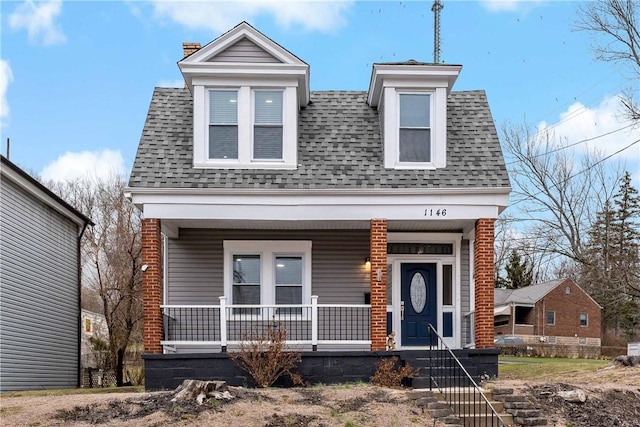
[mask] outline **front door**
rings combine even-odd
[[[437,330],[436,263],[402,263],[401,268],[401,295],[404,311],[401,317],[401,342],[403,346],[427,346],[431,344],[427,325],[431,323]]]

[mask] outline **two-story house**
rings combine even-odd
[[[187,377],[215,377],[227,353],[262,327],[286,327],[289,343],[303,351],[303,361],[323,357],[316,371],[328,366],[333,374],[323,380],[347,379],[365,362],[347,362],[357,355],[377,362],[387,347],[388,334],[395,333],[395,354],[423,353],[431,348],[429,324],[450,348],[480,357],[497,371],[497,352],[493,347],[493,267],[494,220],[507,205],[511,186],[484,91],[451,91],[462,67],[413,61],[373,64],[368,91],[310,91],[310,66],[245,22],[205,45],[184,43],[185,57],[178,62],[186,88],[155,88],[129,183],[130,198],[143,212],[143,259],[147,267],[143,274],[145,362],[148,388],[170,387]],[[371,370],[358,374],[366,380]]]

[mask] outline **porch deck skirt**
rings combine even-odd
[[[145,374],[145,388],[150,391],[174,389],[186,379],[215,380],[222,380],[231,385],[242,386],[254,386],[252,378],[231,360],[228,353],[197,353],[179,354],[144,354]],[[428,351],[409,350],[405,351],[328,351],[302,352],[302,359],[297,371],[307,383],[314,384],[320,383],[329,384],[344,383],[360,381],[368,382],[381,359],[396,356],[402,361],[424,372],[428,371]],[[471,376],[478,382],[482,375],[498,376],[498,349],[461,349],[454,352]],[[289,386],[289,378],[282,378],[274,385],[279,386]]]

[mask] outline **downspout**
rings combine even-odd
[[[514,336],[515,334],[515,321],[516,323],[515,303],[512,302],[511,305],[511,316],[512,334],[510,335]]]
[[[82,332],[83,328],[82,321],[81,295],[82,287],[81,279],[82,275],[81,260],[81,241],[84,233],[90,222],[85,222],[77,238],[77,275],[78,297],[78,338],[77,361],[78,365],[77,378],[77,386],[78,388],[82,386],[82,362],[81,358],[82,344]]]

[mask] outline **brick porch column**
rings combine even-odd
[[[386,350],[387,312],[387,219],[372,219],[370,231],[370,259],[371,263],[370,268],[371,314],[370,334],[371,336],[371,351]],[[380,280],[378,280],[378,270],[380,270]]]
[[[476,221],[475,228],[475,252],[474,256],[475,272],[475,344],[476,348],[489,348],[494,347],[494,232],[494,218],[481,218]]]
[[[160,219],[144,219],[142,222],[142,263],[148,266],[146,271],[142,272],[143,318],[143,329],[144,349],[145,353],[149,353],[162,354],[162,349],[161,345],[163,324],[160,306],[162,302],[162,261],[161,248]]]

